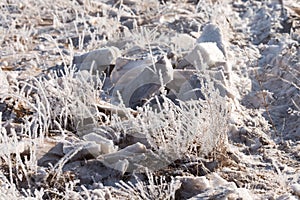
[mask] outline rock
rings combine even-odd
[[[248,104],[248,106],[249,106],[256,109],[261,108],[265,108],[269,106],[274,100],[273,93],[269,91],[265,90],[261,90],[263,91],[255,91],[251,92],[247,95],[245,96],[244,103]]]
[[[173,74],[173,80],[172,80],[168,83],[167,83],[166,87],[171,90],[175,93],[178,93],[182,85],[188,80],[189,80],[192,75],[196,73],[196,70],[188,70],[174,69]]]
[[[257,45],[265,41],[270,36],[271,32],[272,23],[272,19],[268,12],[266,8],[260,8],[256,13],[256,14],[253,18],[251,23],[250,23],[252,35],[252,38],[253,44]],[[261,23],[256,23],[259,21]]]
[[[213,42],[207,42],[203,43],[198,43],[192,51],[183,58],[189,63],[192,64],[195,68],[199,70],[203,70],[207,67],[210,68],[226,64],[226,60],[224,55],[222,51],[218,48],[217,43]]]
[[[231,69],[232,67],[230,63],[227,59],[228,58],[226,50],[226,46],[221,29],[217,25],[213,24],[209,24],[205,26],[201,35],[197,40],[197,44],[193,51],[184,58],[184,60],[191,64],[195,67],[200,70],[205,69],[205,66],[208,66],[209,69],[214,67],[218,67],[222,66],[229,81],[231,84]]]
[[[175,45],[175,47],[180,49],[182,51],[188,51],[194,47],[196,40],[194,38],[187,34],[179,34],[171,38],[171,42]]]
[[[196,75],[192,75],[186,82],[182,84],[179,91],[177,95],[178,99],[183,101],[194,100],[202,99],[203,101],[205,98],[205,97],[201,91],[201,78],[195,74]]]
[[[141,73],[144,69],[152,64],[152,59],[148,58],[140,60],[134,60],[127,58],[119,58],[116,60],[116,64],[110,76],[112,83],[117,84],[115,83],[122,84],[127,81],[133,79]]]
[[[221,30],[217,25],[213,24],[209,24],[205,26],[201,35],[197,40],[197,43],[216,43],[216,45],[221,51],[226,58],[227,56],[225,49],[225,46],[222,33],[221,34]]]
[[[181,183],[181,187],[178,192],[180,196],[180,198],[182,198],[186,199],[194,196],[206,190],[211,187],[209,182],[205,176],[197,177],[183,176],[181,177],[176,177]]]
[[[131,170],[134,168],[136,168],[136,164],[138,164],[140,160],[140,159],[144,160],[144,156],[143,156],[147,151],[146,147],[142,144],[138,142],[138,143],[129,146],[114,153],[106,154],[107,155],[102,155],[97,158],[99,160],[107,167],[111,168],[115,170],[122,170],[122,174],[123,173],[127,170]]]
[[[299,197],[300,197],[300,184],[293,184],[290,186],[293,191],[293,193]]]
[[[79,70],[86,70],[90,71],[92,68],[93,74],[97,71],[102,72],[110,65],[112,65],[116,63],[116,59],[121,56],[120,50],[118,48],[114,47],[106,47],[108,48],[103,48],[89,52],[79,56],[74,56],[73,61],[73,62]]]
[[[230,184],[214,187],[212,187],[201,193],[191,198],[188,199],[190,200],[194,200],[213,199],[237,199],[250,200],[255,199],[255,195],[251,194],[249,190],[244,188],[236,188],[235,184],[231,182]]]
[[[250,191],[244,188],[238,188],[234,182],[229,182],[221,177],[216,173],[211,173],[206,176],[196,177],[186,177],[188,176],[180,177],[176,177],[176,179],[179,179],[181,183],[181,187],[178,192],[178,195],[183,199],[188,199],[192,200],[201,199],[240,199],[251,200],[254,196],[250,192]]]
[[[252,200],[254,199],[253,196],[249,190],[244,188],[236,188],[235,190],[226,197],[226,199],[237,199],[248,200]]]
[[[205,78],[201,77],[197,74],[196,70],[181,70],[175,69],[174,72],[173,80],[167,84],[167,88],[172,90],[169,93],[171,97],[169,97],[173,100],[178,99],[183,101],[201,99],[205,100],[205,97],[201,90],[201,85],[203,81],[205,84]],[[234,98],[234,96],[229,90],[226,86],[226,82],[225,77],[223,71],[209,71],[209,76],[213,78],[214,85],[215,89],[219,91],[220,95],[220,96],[224,97],[226,96],[230,98]]]
[[[213,78],[215,80],[219,81],[224,85],[226,85],[226,79],[223,71],[221,70],[217,70],[219,71],[209,71],[209,76]]]
[[[64,143],[63,145],[63,149],[64,157],[66,157],[72,161],[82,160],[94,158],[100,155],[101,155],[101,145],[100,145],[93,141],[81,141],[83,142],[72,144],[74,143]]]
[[[218,174],[214,172],[214,173],[209,174],[208,178],[210,181],[210,185],[211,183],[212,187],[217,187],[219,186],[229,184],[227,183],[229,182],[224,179]]]
[[[75,173],[80,181],[80,184],[85,184],[90,186],[94,183],[102,183],[106,185],[114,185],[114,183],[119,181],[121,175],[120,171],[115,170],[111,168],[108,168],[102,164],[103,163],[96,159],[92,159],[90,160],[80,161],[70,162],[65,164],[63,168],[64,171],[71,171]]]
[[[35,183],[35,184],[40,185],[44,182],[48,181],[47,180],[48,175],[46,170],[47,169],[43,167],[39,167],[38,165],[36,173],[34,174],[32,178],[34,179]]]
[[[100,153],[103,154],[108,154],[113,153],[117,151],[118,147],[114,145],[113,141],[104,137],[93,132],[83,136],[83,139],[86,141],[93,141],[101,146],[101,150]],[[99,153],[98,156],[100,155]]]
[[[57,143],[57,144],[50,142],[51,143],[46,143],[46,145],[42,144],[44,145],[40,147],[38,147],[38,166],[41,166],[48,167],[49,165],[50,164],[54,166],[64,155],[63,150],[63,143]],[[44,147],[45,149],[41,148]]]
[[[277,200],[298,200],[300,199],[296,196],[292,195],[288,193],[281,195],[280,196],[275,199]]]
[[[214,81],[214,86],[219,92],[221,97],[225,97],[226,96],[230,98],[234,99],[234,95],[230,92],[224,84],[217,80]]]
[[[142,101],[150,98],[154,93],[158,92],[162,85],[169,83],[173,78],[173,69],[170,61],[164,56],[156,62],[154,66],[149,66],[145,67],[145,65],[140,67],[134,67],[134,65],[128,68],[128,71],[124,70],[122,77],[118,80],[114,87],[112,97],[113,95],[112,102],[114,104],[120,104],[120,98],[123,103],[128,107],[135,108],[142,105]]]

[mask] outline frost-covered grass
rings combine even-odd
[[[131,43],[123,45],[125,49],[131,46],[138,45],[145,48],[160,44],[168,45],[163,34],[159,33],[155,27],[139,28],[133,31],[120,30],[120,15],[123,11],[135,13],[130,8],[121,2],[112,7],[106,7],[106,4],[98,1],[53,1],[33,1],[27,0],[22,2],[16,1],[1,1],[1,24],[0,28],[1,36],[0,40],[3,58],[2,65],[9,83],[0,97],[1,104],[6,107],[0,115],[0,153],[1,161],[0,168],[1,186],[0,191],[2,199],[20,199],[30,197],[37,199],[74,199],[101,198],[122,199],[126,198],[145,199],[175,199],[175,193],[180,187],[180,182],[171,176],[160,176],[154,175],[156,171],[166,167],[177,160],[189,160],[198,163],[198,158],[206,156],[217,158],[212,154],[225,145],[226,139],[228,112],[225,101],[213,88],[208,76],[208,84],[203,84],[203,91],[206,95],[204,100],[195,100],[176,104],[162,94],[163,103],[157,99],[156,109],[147,105],[133,113],[122,105],[111,108],[108,113],[103,111],[103,104],[107,105],[99,98],[105,92],[101,90],[105,78],[104,74],[93,75],[88,72],[78,72],[72,65],[72,58],[75,53],[82,53],[106,45],[112,45],[124,38]],[[106,186],[96,189],[89,189],[87,185],[81,185],[77,177],[71,172],[62,171],[65,164],[69,162],[73,155],[61,158],[57,165],[45,167],[38,165],[38,152],[49,139],[55,141],[55,137],[60,136],[58,142],[64,141],[73,134],[81,141],[82,131],[100,127],[115,127],[114,140],[116,147],[120,138],[138,132],[142,138],[146,138],[151,151],[161,164],[145,166],[144,179],[136,178],[134,182],[129,182],[119,179],[114,187]],[[155,13],[164,12],[159,5],[158,1],[150,1],[138,6],[147,10],[145,17],[155,18]],[[47,71],[48,67],[61,64],[60,71]],[[123,110],[123,115],[114,112],[114,109]],[[86,37],[90,38],[90,43],[85,41]],[[126,126],[125,122],[129,122],[131,126]],[[21,74],[16,70],[24,70]],[[174,48],[175,52],[181,50]],[[149,5],[153,6],[150,10]]]
[[[300,109],[299,94],[299,45],[291,43],[275,56],[271,54],[261,56],[264,49],[251,44],[251,31],[255,32],[254,37],[264,37],[267,32],[260,33],[265,27],[250,25],[254,17],[245,13],[236,5],[246,17],[242,26],[236,14],[225,12],[232,3],[215,1],[184,1],[161,3],[157,0],[141,1],[137,4],[133,1],[116,1],[72,0],[66,1],[0,0],[0,63],[2,80],[7,79],[8,87],[3,80],[0,94],[0,172],[0,199],[106,199],[176,199],[181,188],[181,182],[176,177],[188,172],[194,176],[203,175],[202,169],[209,171],[209,166],[205,166],[205,161],[211,165],[223,163],[224,159],[228,157],[227,144],[228,123],[238,123],[229,130],[237,132],[237,136],[253,145],[243,151],[251,151],[257,147],[255,142],[261,139],[261,134],[249,139],[242,132],[244,123],[263,109],[267,114],[266,118],[276,129],[282,140],[285,134],[296,133]],[[198,24],[205,24],[209,21],[213,21],[221,27],[227,40],[231,42],[228,57],[241,79],[252,78],[252,88],[244,88],[245,94],[258,91],[262,93],[262,105],[257,113],[244,109],[237,121],[231,116],[229,106],[237,110],[241,108],[236,97],[236,104],[220,96],[208,74],[198,71],[197,75],[204,79],[201,90],[205,98],[196,100],[172,102],[161,90],[161,95],[137,110],[128,109],[123,105],[110,105],[108,92],[102,90],[106,76],[101,71],[97,75],[87,71],[80,71],[72,65],[73,55],[108,46],[117,46],[123,52],[136,45],[151,52],[153,47],[162,48],[170,48],[178,62],[186,51],[169,39],[180,31],[197,37],[201,28]],[[106,139],[113,142],[114,147],[125,148],[134,143],[146,146],[147,153],[136,153],[130,161],[131,168],[114,177],[116,173],[111,169],[111,182],[106,185],[100,181],[89,184],[82,184],[75,171],[65,171],[64,167],[73,162],[78,167],[87,165],[93,159],[100,159],[102,155],[90,155],[77,163],[72,160],[85,146],[79,145],[86,133],[104,131]],[[67,143],[76,147],[63,155],[55,165],[39,166],[38,161],[47,144]],[[283,171],[280,175],[277,167],[279,187],[276,192],[288,191],[288,177]],[[249,120],[249,125],[254,131],[259,128],[250,126],[270,126],[265,122]],[[269,1],[255,2],[252,12],[266,7]],[[272,28],[277,29],[280,24],[276,19],[263,18],[265,23],[270,22],[276,24]],[[253,61],[263,63],[265,67],[249,69]],[[273,40],[275,47],[280,42],[285,43],[290,36],[285,35],[279,40]],[[246,163],[231,163],[234,168],[243,169]],[[284,118],[278,114],[280,109],[285,107],[288,100],[288,110],[283,110]],[[254,190],[258,183],[248,181],[250,190]],[[238,147],[245,145],[234,137]],[[232,86],[239,87],[242,82],[238,80]],[[123,25],[132,22],[132,30]],[[245,181],[241,175],[236,182]],[[242,159],[235,158],[236,162],[246,162]],[[293,178],[294,183],[298,181],[296,173]],[[242,35],[242,30],[246,30],[246,34]],[[102,175],[108,174],[107,169]]]
[[[8,134],[5,126],[6,122],[1,123],[1,147],[2,169],[5,175],[4,180],[13,187],[16,183],[18,188],[24,195],[35,196],[40,193],[34,191],[38,188],[42,189],[44,184],[35,182],[34,177],[38,176],[41,170],[37,165],[36,154],[36,146],[41,146],[45,138],[50,138],[53,134],[67,137],[70,130],[76,134],[78,129],[83,129],[87,127],[96,127],[108,125],[118,128],[124,135],[139,132],[141,137],[145,137],[161,163],[157,164],[149,163],[150,170],[158,170],[167,166],[176,160],[184,159],[188,157],[193,161],[199,156],[207,155],[223,145],[227,128],[227,110],[223,100],[216,91],[211,90],[212,85],[206,86],[207,90],[203,91],[206,95],[206,100],[196,100],[185,102],[180,102],[180,105],[176,105],[165,96],[164,103],[158,102],[157,109],[147,106],[138,109],[138,114],[134,116],[122,106],[118,109],[125,109],[130,126],[124,126],[122,117],[112,113],[108,115],[102,112],[97,108],[102,105],[99,96],[102,90],[97,90],[102,85],[99,77],[97,83],[78,72],[75,76],[74,69],[65,68],[65,74],[60,77],[48,75],[42,78],[33,78],[30,82],[22,81],[16,82],[16,86],[10,86],[9,92],[1,97],[3,102],[13,102],[16,106],[12,109],[17,109],[21,116],[18,124],[20,130],[11,127]],[[46,176],[48,181],[58,181],[60,190],[68,185],[63,181],[70,180],[60,171],[69,159],[67,158],[59,166],[45,170]],[[57,197],[68,194],[68,187],[62,192],[50,187],[46,189],[50,193],[59,193]],[[170,186],[170,200],[174,195],[173,186]],[[142,193],[142,187],[137,186],[135,193]],[[129,187],[122,181],[122,187]],[[122,136],[116,132],[117,138]],[[24,155],[24,151],[29,152]]]

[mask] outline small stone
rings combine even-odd
[[[99,156],[98,159],[99,160],[107,167],[120,170],[121,170],[123,174],[123,169],[128,168],[132,169],[133,167],[137,167],[133,164],[140,161],[137,161],[140,159],[139,155],[144,155],[147,151],[146,147],[142,144],[138,142],[138,143],[129,146],[114,153],[112,153],[104,155]],[[127,164],[125,163],[130,162]]]
[[[221,51],[226,58],[225,44],[224,46],[224,44],[223,37],[221,31],[221,30],[217,25],[211,24],[209,24],[205,26],[201,35],[197,40],[197,43],[209,43],[207,42],[215,43],[216,45]]]
[[[93,141],[97,143],[98,144],[100,144],[101,148],[101,154],[106,154],[113,153],[117,151],[118,147],[115,146],[112,140],[106,138],[93,132],[83,136],[83,139],[86,141]]]
[[[142,105],[143,101],[148,99],[157,92],[158,92],[160,87],[170,82],[173,78],[173,69],[170,61],[164,56],[164,57],[156,62],[154,66],[133,67],[129,72],[125,72],[116,84],[113,90],[113,95],[112,103],[119,104],[121,98],[122,102],[128,107],[135,108]]]
[[[42,183],[47,181],[47,177],[48,175],[46,169],[42,167],[38,167],[36,173],[33,178],[34,178],[35,183],[38,185],[42,184]]]
[[[194,100],[203,99],[204,101],[205,97],[201,91],[201,78],[196,75],[192,75],[186,82],[182,84],[179,91],[177,95],[178,99],[182,100],[183,101]]]
[[[74,55],[73,62],[79,70],[86,70],[90,71],[92,68],[93,74],[97,71],[102,72],[110,65],[116,64],[116,60],[121,54],[119,49],[115,47],[109,47],[107,48],[103,48],[89,52],[79,56],[75,56]]]
[[[205,65],[209,68],[216,67],[214,66],[224,65],[226,64],[226,60],[224,55],[220,49],[218,48],[217,43],[213,42],[204,42],[206,43],[201,43],[197,44],[193,50],[187,55],[183,58],[197,69],[201,70],[205,69]]]
[[[254,199],[253,196],[249,190],[244,188],[236,188],[232,193],[228,194],[229,195],[225,198],[228,199],[235,199],[250,200]]]
[[[176,47],[180,49],[182,50],[180,51],[187,51],[193,48],[195,44],[196,40],[194,38],[187,34],[179,34],[175,36],[171,39],[171,41],[175,46]]]
[[[287,194],[280,195],[280,196],[275,199],[277,200],[299,200],[299,198],[298,197],[293,195],[289,193],[285,193]]]
[[[221,176],[214,172],[215,173],[211,173],[208,178],[209,178],[210,182],[210,183],[212,186],[213,187],[219,187],[219,186],[228,184],[228,181],[227,181],[221,177]]]
[[[8,62],[7,61],[4,61],[0,64],[3,65],[1,66],[8,67]]]
[[[144,69],[152,64],[152,59],[134,60],[126,58],[119,58],[116,60],[116,64],[110,76],[112,83],[117,84],[115,83],[122,84],[128,82],[128,80],[130,80],[136,78]]]
[[[184,176],[182,177],[176,177],[181,183],[181,187],[179,191],[180,195],[180,197],[186,199],[196,195],[206,190],[211,187],[209,182],[205,176],[197,177],[188,176]]]
[[[178,93],[182,85],[188,80],[189,80],[192,75],[196,73],[196,70],[188,70],[174,69],[173,74],[173,80],[171,81],[166,85],[168,89],[171,89],[174,93]]]
[[[293,184],[290,186],[293,191],[293,193],[299,197],[300,197],[300,184]]]

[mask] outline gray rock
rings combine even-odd
[[[79,70],[86,70],[90,71],[92,68],[93,74],[97,71],[101,72],[105,70],[109,65],[111,65],[115,64],[116,60],[121,54],[119,49],[115,47],[106,47],[108,48],[103,48],[89,52],[79,56],[74,56],[73,61],[73,62]]]
[[[204,176],[198,177],[187,176],[184,176],[180,177],[176,177],[176,179],[180,180],[181,184],[181,189],[180,187],[179,193],[180,197],[185,199],[188,198],[192,197],[210,188],[211,186],[208,179]]]
[[[216,173],[211,173],[206,176],[196,177],[178,177],[182,184],[181,189],[180,187],[179,193],[180,197],[185,199],[189,198],[190,200],[217,199],[243,199],[248,200],[254,199],[254,195],[250,193],[250,191],[244,188],[238,188],[234,182],[229,182],[224,179]]]
[[[224,56],[228,55],[226,54],[224,42],[221,30],[220,29],[217,25],[211,24],[209,24],[205,26],[201,35],[197,40],[197,43],[205,43],[209,42],[216,43],[217,47],[221,50]]]
[[[115,146],[112,140],[106,138],[93,132],[83,136],[83,139],[86,141],[93,141],[101,146],[101,151],[98,153],[105,154],[113,153],[117,151],[118,147]],[[98,155],[99,156],[101,154],[98,154]]]
[[[111,168],[108,168],[102,164],[102,162],[96,159],[91,159],[93,160],[77,161],[71,162],[64,165],[63,170],[66,171],[71,171],[75,173],[80,181],[81,184],[93,185],[91,184],[95,183],[102,183],[106,185],[114,185],[114,183],[119,181],[121,177],[120,171],[115,170]]]
[[[205,97],[201,91],[201,78],[195,74],[196,75],[192,75],[186,82],[182,84],[179,91],[177,95],[179,100],[186,101],[190,100],[205,99]]]
[[[137,167],[135,166],[143,160],[145,160],[145,154],[147,151],[146,147],[142,144],[138,142],[138,143],[128,146],[125,148],[118,151],[117,152],[99,156],[97,159],[101,161],[106,167],[119,171],[123,174],[127,171],[132,171],[132,170]]]
[[[293,193],[299,197],[300,197],[300,184],[293,184],[290,186],[293,191]]]
[[[112,83],[117,84],[122,84],[128,82],[128,80],[130,80],[136,78],[144,69],[152,64],[152,59],[148,58],[141,60],[134,60],[127,58],[119,58],[116,60],[116,64],[111,74],[110,78]]]
[[[173,80],[172,80],[166,85],[168,89],[172,90],[174,93],[178,93],[182,85],[188,80],[189,80],[192,75],[196,73],[196,70],[188,70],[174,69],[173,74]]]
[[[250,200],[255,199],[253,194],[251,194],[249,190],[242,188],[236,188],[235,184],[232,182],[228,183],[228,184],[215,187],[213,187],[200,194],[197,195],[189,199],[190,200],[201,200],[218,199],[222,200],[233,199],[237,199]]]
[[[299,200],[299,197],[293,195],[289,193],[285,193],[287,194],[280,195],[280,196],[275,199],[277,200]]]
[[[218,48],[217,43],[213,42],[203,42],[205,43],[200,43],[196,45],[194,49],[188,54],[183,58],[189,63],[193,65],[196,69],[203,70],[207,68],[210,68],[215,67],[220,65],[224,65],[226,64],[226,60],[224,55],[222,51]]]
[[[64,157],[66,157],[72,161],[81,160],[92,158],[94,158],[102,154],[101,147],[102,146],[93,141],[81,141],[83,142],[75,143],[76,144],[68,143],[64,143],[63,146],[63,153],[65,154]]]
[[[37,157],[38,161],[38,166],[42,166],[47,167],[50,165],[48,164],[54,165],[64,156],[63,149],[63,143],[52,144],[50,143],[46,143],[46,146],[44,143],[43,148],[39,147],[38,148],[38,153]]]
[[[141,105],[142,101],[150,98],[154,93],[158,92],[161,86],[166,84],[170,82],[173,78],[173,69],[170,61],[164,56],[164,57],[156,62],[154,66],[146,66],[146,65],[138,67],[133,65],[126,70],[124,70],[122,75],[115,84],[112,96],[113,96],[112,103],[116,104],[120,103],[120,99],[127,107],[136,108],[137,105]]]
[[[196,42],[194,38],[187,34],[179,34],[171,38],[171,42],[175,45],[175,47],[180,49],[182,51],[188,51],[194,47],[195,43]]]
[[[271,32],[272,23],[272,19],[268,12],[266,8],[262,8],[257,11],[255,16],[253,18],[251,23],[250,23],[252,35],[252,39],[254,44],[257,45],[265,41],[270,36]],[[258,22],[260,23],[257,23]]]

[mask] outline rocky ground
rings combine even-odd
[[[165,199],[300,199],[300,194],[300,32],[300,1],[254,1],[242,0],[180,1],[86,0],[52,1],[14,0],[8,1],[0,0],[0,42],[1,46],[0,65],[0,158],[0,199],[7,199]]]

